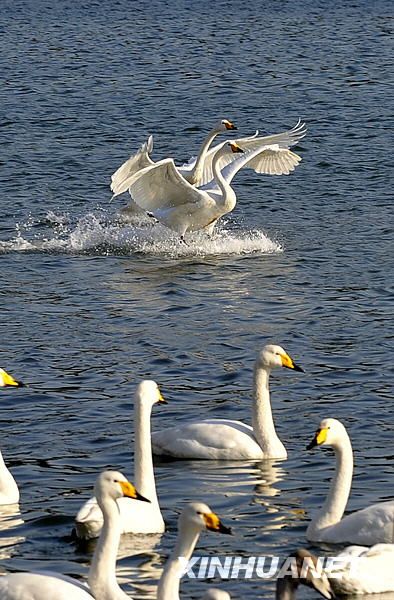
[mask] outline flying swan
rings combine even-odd
[[[369,546],[379,543],[394,543],[394,500],[378,503],[343,517],[351,488],[353,467],[353,456],[351,442],[344,425],[336,419],[328,418],[321,422],[308,449],[312,449],[316,446],[329,446],[333,448],[336,459],[336,471],[332,481],[328,495],[321,509],[313,518],[307,529],[306,535],[308,540],[312,541],[334,543],[351,543]]]
[[[3,369],[0,368],[0,387],[22,387],[25,385],[21,382],[16,380]]]
[[[252,409],[252,427],[239,421],[219,419],[209,419],[169,428],[152,434],[152,446],[155,454],[187,459],[233,460],[287,458],[287,452],[276,433],[271,409],[269,389],[269,378],[272,369],[284,367],[298,371],[304,371],[292,359],[282,347],[270,344],[265,346],[258,354],[254,368],[254,389]]]
[[[207,530],[225,534],[231,534],[231,529],[223,525],[219,518],[205,503],[194,502],[186,505],[183,509],[178,521],[178,537],[173,551],[164,567],[163,573],[160,579],[157,592],[157,600],[179,600],[179,595],[180,581],[186,566],[192,555],[193,551],[202,531]]]
[[[149,499],[150,503],[142,502],[136,502],[130,503],[128,499],[122,497],[117,500],[120,516],[121,533],[134,533],[143,534],[164,532],[165,526],[157,496],[153,466],[151,440],[151,413],[154,403],[166,403],[161,394],[156,382],[149,380],[144,380],[136,388],[134,404],[135,449],[134,456],[134,478],[137,488],[144,497]],[[83,505],[76,516],[75,523],[77,536],[82,539],[89,539],[99,536],[103,523],[103,518],[101,510],[94,496]]]
[[[94,492],[104,516],[104,523],[100,537],[97,543],[88,576],[89,587],[77,580],[61,574],[47,572],[13,573],[0,578],[0,600],[92,600],[92,596],[96,600],[131,600],[121,589],[116,580],[116,559],[121,531],[119,510],[115,501],[123,496],[148,502],[121,473],[114,471],[105,471],[97,478]]]
[[[15,504],[19,502],[20,495],[17,483],[5,464],[1,451],[0,450],[0,506]]]

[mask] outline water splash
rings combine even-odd
[[[68,214],[58,214],[50,210],[43,219],[37,220],[31,217],[23,224],[16,224],[16,236],[7,241],[0,241],[0,253],[21,252],[38,252],[104,255],[130,255],[138,253],[150,255],[166,255],[172,257],[265,253],[275,253],[283,251],[282,245],[269,239],[261,230],[256,229],[250,230],[241,228],[233,223],[229,224],[223,221],[217,226],[214,234],[210,236],[203,231],[186,235],[186,243],[181,242],[178,235],[151,219],[137,218],[130,222],[120,219],[116,219],[104,212],[88,213],[82,216],[73,224]]]

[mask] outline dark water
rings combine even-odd
[[[392,35],[389,2],[275,2],[271,3],[201,2],[83,2],[2,2],[1,39],[2,65],[0,138],[2,151],[0,245],[1,285],[0,365],[30,384],[29,388],[1,392],[1,449],[21,488],[21,515],[2,519],[0,537],[1,571],[44,568],[85,577],[91,555],[70,540],[74,514],[90,493],[97,471],[114,466],[132,477],[132,393],[140,378],[156,378],[170,404],[154,411],[153,428],[206,415],[250,420],[251,371],[256,353],[268,340],[283,345],[305,369],[307,374],[275,372],[271,386],[277,429],[289,452],[289,460],[273,463],[157,462],[157,484],[168,531],[160,540],[139,541],[124,535],[117,572],[124,589],[135,598],[152,598],[163,560],[174,544],[177,514],[185,500],[205,500],[233,527],[235,537],[202,535],[198,554],[283,556],[304,543],[310,511],[321,504],[334,466],[331,451],[304,451],[321,417],[341,418],[349,430],[355,450],[355,475],[349,511],[392,496],[393,481],[392,253],[393,243],[390,118],[392,90]],[[194,153],[214,121],[225,116],[236,121],[242,134],[283,131],[304,117],[310,131],[297,149],[304,159],[292,176],[279,178],[240,172],[234,183],[239,202],[212,240],[196,235],[186,248],[163,228],[118,224],[115,213],[127,200],[126,195],[109,204],[109,175],[153,132],[155,141],[154,157],[175,156],[180,163]],[[238,598],[271,598],[275,583],[255,579],[215,582]],[[186,597],[199,597],[208,584],[189,580],[181,587]]]

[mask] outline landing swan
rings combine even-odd
[[[22,387],[25,385],[21,382],[16,380],[3,369],[0,369],[0,387]]]
[[[151,166],[155,164],[149,156],[153,149],[153,137],[149,136],[147,142],[143,144],[138,152],[121,165],[111,177],[111,189],[114,197],[128,190],[127,180],[145,167]],[[223,132],[230,130],[236,130],[237,128],[232,122],[226,119],[223,119],[218,121],[205,138],[196,159],[192,159],[189,163],[180,167],[176,167],[177,171],[190,183],[197,186],[201,183],[204,170],[204,161],[209,147],[216,136]]]
[[[77,580],[61,574],[45,572],[17,573],[0,577],[0,600],[92,600],[92,596],[96,600],[131,600],[120,588],[116,580],[116,559],[121,531],[119,513],[116,500],[124,496],[130,498],[148,502],[121,473],[114,471],[105,471],[98,477],[95,487],[95,494],[104,516],[104,524],[94,554],[88,576],[89,588]]]
[[[17,504],[19,501],[20,496],[18,487],[14,478],[6,466],[0,450],[0,506],[4,505]]]
[[[329,446],[333,448],[336,459],[336,471],[328,495],[322,508],[313,518],[307,529],[306,535],[308,540],[313,541],[333,543],[352,543],[370,546],[377,543],[394,543],[394,500],[378,503],[343,517],[351,488],[353,467],[353,456],[351,442],[345,428],[341,422],[335,419],[329,418],[322,421],[312,441],[308,446],[308,450],[318,446]]]
[[[149,499],[151,503],[139,502],[130,503],[127,498],[120,498],[117,502],[120,512],[121,533],[134,533],[143,534],[164,532],[165,526],[157,496],[153,466],[151,442],[151,413],[154,403],[166,403],[161,394],[156,381],[144,380],[136,388],[134,404],[135,449],[134,462],[134,478],[137,488],[145,498]],[[82,506],[77,515],[75,521],[77,536],[83,539],[89,539],[99,536],[103,523],[103,518],[101,510],[94,496]]]
[[[276,433],[271,410],[269,388],[269,379],[272,368],[284,367],[298,371],[304,371],[290,357],[282,347],[270,344],[265,346],[259,353],[256,360],[254,370],[254,397],[252,407],[252,427],[238,421],[219,419],[210,419],[172,427],[152,434],[153,453],[160,455],[166,455],[184,459],[239,460],[252,459],[287,458],[286,450]]]
[[[333,558],[332,564],[327,564],[322,573],[327,577],[335,594],[342,596],[361,594],[385,593],[394,591],[394,544],[376,544],[370,548],[361,546],[350,546],[346,548]],[[311,553],[304,549],[305,556],[311,558],[316,564],[317,558]]]
[[[179,600],[179,596],[180,580],[187,564],[191,557],[196,544],[202,531],[209,530],[225,534],[230,534],[231,530],[227,527],[223,525],[219,518],[206,504],[194,502],[185,506],[179,518],[178,525],[178,536],[176,544],[170,557],[164,567],[163,573],[160,579],[157,592],[157,600]]]

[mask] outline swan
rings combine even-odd
[[[180,580],[184,571],[185,566],[190,559],[196,544],[202,531],[207,529],[213,531],[225,534],[231,534],[231,529],[223,525],[219,518],[205,503],[194,502],[186,505],[182,511],[178,521],[178,537],[173,551],[165,566],[159,582],[157,593],[157,600],[179,600],[179,594]]]
[[[180,234],[182,241],[186,232],[206,229],[208,233],[212,233],[217,220],[234,209],[236,204],[236,195],[230,184],[239,170],[245,167],[253,168],[258,172],[289,174],[302,159],[288,149],[282,147],[280,143],[254,143],[258,140],[267,139],[271,140],[281,135],[264,138],[245,138],[236,142],[224,142],[216,147],[217,149],[208,154],[210,158],[204,168],[204,180],[208,171],[211,178],[206,184],[196,187],[187,182],[177,169],[172,159],[164,159],[144,169],[127,179],[127,185],[134,202],[165,226]],[[241,157],[233,155],[242,153]]]
[[[110,188],[113,193],[113,198],[122,193],[128,190],[127,180],[141,170],[155,164],[149,156],[153,149],[153,137],[149,136],[148,140],[141,147],[139,151],[119,167],[111,177],[111,184]],[[194,185],[199,185],[201,181],[204,168],[204,161],[209,147],[214,138],[221,133],[230,130],[236,130],[237,128],[234,123],[226,119],[223,119],[218,121],[205,138],[198,154],[197,158],[193,159],[187,164],[177,168],[178,172],[190,183]]]
[[[292,359],[281,346],[268,344],[258,354],[254,369],[254,398],[252,408],[252,427],[239,421],[220,419],[209,419],[169,428],[152,434],[153,453],[160,455],[167,455],[179,458],[188,459],[234,460],[287,458],[286,450],[276,433],[271,410],[269,388],[269,379],[271,370],[275,368],[284,367],[303,372],[302,368],[295,364]]]
[[[214,588],[209,588],[205,593],[202,598],[202,600],[231,600],[231,597],[229,593],[223,590],[218,589]]]
[[[298,549],[295,553],[286,560],[290,560],[289,567],[290,573],[287,568],[285,574],[279,573],[276,583],[276,600],[295,600],[296,592],[300,583],[314,589],[324,597],[328,599],[334,598],[334,594],[329,581],[325,573],[319,568],[319,564],[317,558],[305,549]]]
[[[119,513],[116,500],[124,496],[142,501],[150,502],[139,494],[136,489],[121,473],[114,471],[105,471],[99,475],[95,485],[95,494],[104,516],[104,524],[93,557],[88,576],[89,588],[77,580],[61,574],[47,572],[13,573],[0,578],[0,600],[61,600],[92,600],[92,596],[97,600],[126,600],[130,598],[121,589],[116,580],[116,558],[121,530]]]
[[[330,558],[322,572],[327,578],[335,595],[349,595],[394,592],[394,544],[376,544],[370,548],[361,546],[348,546],[336,556]],[[310,558],[316,564],[318,559],[310,552],[303,550],[305,556]]]
[[[313,439],[306,449],[311,449],[317,446],[329,446],[333,448],[336,458],[336,471],[327,497],[321,509],[312,520],[307,529],[306,535],[308,540],[313,541],[333,543],[350,543],[370,546],[377,543],[394,543],[394,500],[378,503],[343,517],[351,488],[353,467],[353,456],[351,442],[343,424],[335,419],[329,418],[321,421]]]
[[[18,504],[20,496],[18,487],[16,482],[14,478],[10,472],[5,464],[1,451],[0,452],[0,506],[14,504]]]
[[[120,511],[121,533],[136,533],[143,534],[164,532],[165,527],[156,492],[151,445],[151,428],[150,423],[152,407],[157,403],[166,403],[161,394],[156,382],[149,380],[144,380],[136,387],[134,405],[135,449],[134,464],[134,478],[137,488],[145,498],[149,498],[150,503],[140,502],[130,503],[127,498],[120,498],[117,502]],[[98,536],[102,527],[103,521],[102,512],[94,496],[82,506],[75,519],[77,537],[84,539],[90,539]]]
[[[16,380],[3,369],[0,369],[0,387],[22,387],[25,385],[21,382]]]

